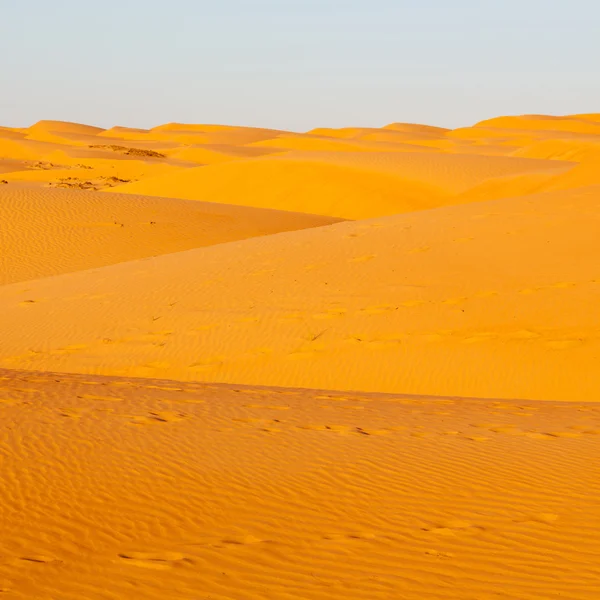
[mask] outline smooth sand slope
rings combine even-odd
[[[0,240],[0,285],[13,282],[104,266],[130,260],[159,255],[293,229],[330,224],[334,219],[309,215],[142,196],[106,195],[95,192],[55,189],[51,190],[18,188],[3,185],[0,189],[0,221],[3,225]]]
[[[0,288],[0,310],[6,320],[0,362],[1,367],[273,385],[482,397],[596,401],[600,390],[596,359],[600,350],[599,277],[600,186],[419,212],[363,222],[352,222],[221,245]]]
[[[194,600],[201,598],[226,600],[355,599],[448,599],[593,600],[600,594],[597,457],[600,450],[600,414],[598,405],[480,401],[240,387],[10,372],[0,372],[3,393],[0,403],[0,449],[4,458],[0,479],[0,525],[3,531],[0,578],[3,599],[119,600]]]
[[[116,192],[166,196],[298,211],[354,219],[368,218],[431,208],[455,203],[454,198],[457,194],[491,178],[527,173],[555,175],[573,167],[574,163],[519,158],[413,152],[314,152],[297,152],[214,165],[206,168],[188,169],[112,188]]]

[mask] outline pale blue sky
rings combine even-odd
[[[316,126],[379,125],[398,120],[456,127],[501,114],[600,112],[600,0],[27,0],[0,0],[0,125],[25,126],[42,118],[78,121],[102,126],[121,125],[147,127],[170,121],[239,124],[305,130]]]

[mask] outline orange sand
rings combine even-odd
[[[328,224],[336,220],[331,218],[285,212],[199,202],[117,194],[106,195],[96,192],[59,189],[46,190],[1,186],[0,191],[0,222],[12,224],[0,241],[0,285],[99,267],[112,264],[284,231]]]
[[[600,457],[600,115],[501,117],[456,130],[400,123],[374,128],[315,129],[305,134],[257,128],[172,123],[147,130],[44,121],[27,128],[0,128],[0,451],[0,594],[7,599],[159,600],[423,599],[498,600],[596,599],[600,594],[597,461]]]

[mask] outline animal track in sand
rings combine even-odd
[[[152,411],[149,413],[151,416],[151,418],[157,421],[169,423],[178,422],[186,418],[186,415],[182,413],[170,411]]]
[[[436,558],[446,559],[453,558],[454,554],[452,553],[439,551],[437,550],[430,549],[425,551],[425,555],[432,556]]]
[[[292,408],[289,406],[267,405],[249,404],[248,405],[244,405],[244,407],[250,408],[265,409],[282,411],[289,410]]]
[[[39,300],[29,299],[22,301],[18,304],[21,306],[29,306],[40,302]]]
[[[207,359],[203,361],[194,362],[188,366],[189,369],[202,371],[214,369],[221,367],[225,361],[220,357],[216,357],[211,359]]]
[[[169,387],[154,385],[145,385],[147,386],[142,386],[146,389],[154,389],[162,391],[167,391],[180,392],[184,391],[184,388],[178,387]],[[129,382],[125,382],[125,385],[130,385]]]
[[[312,359],[316,355],[320,353],[324,347],[320,346],[319,347],[311,348],[299,349],[295,351],[288,354],[288,358],[293,360],[300,359],[300,360],[307,359]]]
[[[306,425],[298,425],[297,428],[300,429],[313,431],[332,432],[337,433],[341,435],[347,435],[351,433],[357,433],[357,428],[344,425],[336,425],[314,424],[308,424]]]
[[[49,353],[51,355],[64,355],[73,354],[83,350],[85,350],[89,347],[85,344],[75,344],[67,346],[59,348]]]
[[[365,428],[357,427],[357,432],[360,434],[370,436],[381,436],[390,435],[392,432],[388,429],[379,429]],[[350,408],[352,407],[347,407]]]
[[[170,569],[177,563],[187,560],[184,555],[176,552],[150,553],[145,552],[128,552],[119,554],[119,559],[130,565],[146,568],[160,570]]]
[[[61,409],[60,415],[64,417],[75,419],[79,419],[82,417],[83,409],[79,408],[73,408],[69,407],[67,408]]]
[[[401,306],[408,308],[412,308],[424,305],[426,302],[422,300],[414,299],[416,300],[410,300],[401,302],[400,305]]]
[[[252,535],[242,535],[238,536],[231,536],[224,539],[222,541],[223,544],[232,545],[251,545],[261,543],[265,541]]]
[[[60,562],[56,558],[44,555],[26,555],[28,556],[21,557],[20,560],[33,563],[48,564],[46,563]]]
[[[457,519],[451,519],[447,520],[441,520],[436,522],[430,526],[423,527],[422,530],[426,532],[441,535],[454,536],[458,534],[474,535],[485,531],[484,527],[474,525],[469,522]]]
[[[556,438],[577,438],[581,437],[582,434],[580,432],[570,431],[555,431],[553,432],[547,432],[546,435]]]
[[[312,315],[313,318],[318,319],[332,319],[344,317],[346,315],[346,311],[342,309],[329,309],[325,312],[319,313]]]
[[[398,309],[398,306],[389,304],[384,304],[382,305],[377,305],[363,308],[358,311],[357,310],[357,314],[362,314],[373,315],[384,314],[388,312],[394,311]]]
[[[559,515],[554,513],[534,513],[536,514],[529,515],[520,519],[516,519],[512,520],[516,523],[536,522],[549,525],[556,523],[559,519]]]
[[[499,336],[495,333],[491,332],[481,332],[463,339],[462,341],[463,343],[472,344],[481,342],[485,342],[496,338]]]
[[[459,297],[455,298],[452,298],[442,301],[442,304],[447,305],[457,305],[462,303],[468,300],[468,298],[466,297]]]
[[[368,254],[370,255],[367,255],[356,257],[349,259],[348,263],[361,263],[368,262],[374,259],[378,255],[372,254]]]
[[[155,424],[159,422],[168,423],[172,423],[181,421],[188,417],[185,414],[172,411],[149,411],[148,416],[142,415],[119,415],[125,418],[129,419],[131,424],[138,425],[148,425]]]
[[[95,400],[106,401],[121,402],[123,399],[119,397],[111,396],[104,396],[89,394],[83,394],[76,397],[78,398],[88,400]]]
[[[357,532],[345,533],[327,533],[322,536],[322,539],[330,541],[336,541],[359,540],[372,540],[377,538],[377,535],[370,531],[355,531]]]

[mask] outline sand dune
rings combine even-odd
[[[598,276],[599,186],[560,192],[425,211],[365,222],[347,223],[222,245],[31,282],[0,288],[0,309],[6,320],[0,365],[4,367],[225,382],[463,396],[596,401],[600,388],[595,366],[600,343],[600,322],[596,309],[600,287]]]
[[[205,125],[170,123],[153,128],[148,135],[153,139],[174,141],[185,144],[198,144],[202,143],[215,144],[240,145],[273,138],[286,132],[271,129],[217,125]]]
[[[0,187],[0,222],[12,224],[0,238],[0,285],[8,283],[104,266],[121,262],[288,230],[332,223],[330,218],[273,211],[141,196],[107,195],[98,193],[57,189],[52,190],[15,189]]]
[[[31,135],[39,133],[51,132],[59,134],[65,134],[67,133],[93,136],[101,133],[106,130],[102,128],[83,124],[61,121],[45,120],[41,120],[26,129],[27,134]]]
[[[406,123],[397,122],[395,123],[391,123],[383,127],[384,130],[389,130],[406,132],[417,133],[424,133],[438,135],[443,135],[451,131],[450,129],[439,127],[422,124]]]
[[[579,162],[600,157],[600,135],[599,139],[594,141],[582,141],[578,139],[553,139],[540,141],[522,148],[514,152],[514,156],[518,156],[532,158],[539,158],[555,160],[562,160]]]
[[[564,116],[530,115],[519,116],[499,117],[483,121],[475,125],[475,127],[510,129],[537,130],[557,131],[578,133],[600,135],[600,123],[597,115],[591,115],[591,118],[584,115]]]
[[[387,139],[380,141],[375,140],[335,138],[306,134],[305,135],[283,136],[252,144],[253,147],[270,148],[317,152],[371,152],[402,151],[425,152],[434,150],[426,146],[401,142],[390,143]]]
[[[206,144],[202,145],[192,145],[181,148],[181,147],[165,152],[169,157],[193,163],[197,165],[205,165],[212,164],[245,158],[251,158],[271,154],[285,150],[277,148],[245,146],[239,146],[212,144]]]
[[[388,172],[375,173],[371,170],[356,168],[352,164],[326,163],[322,160],[313,160],[312,153],[298,156],[290,153],[280,158],[272,156],[255,159],[222,163],[183,171],[178,176],[168,175],[121,186],[114,189],[120,193],[158,195],[266,208],[272,208],[354,219],[442,205],[447,194],[443,190],[430,185],[405,180]]]
[[[401,152],[296,152],[187,170],[116,187],[115,192],[167,196],[304,212],[354,219],[388,215],[452,204],[451,197],[489,178],[531,172],[561,173],[571,167],[572,163],[517,158]]]

